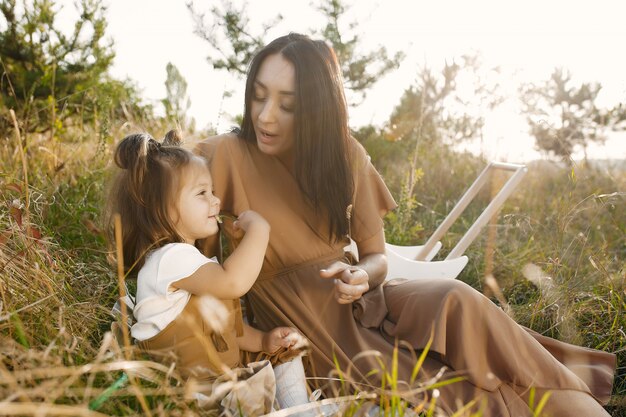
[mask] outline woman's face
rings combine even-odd
[[[293,65],[279,53],[267,56],[260,67],[255,80],[251,106],[251,114],[258,147],[263,153],[289,159],[293,156],[294,132],[295,85],[295,71]]]

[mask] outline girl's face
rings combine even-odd
[[[183,239],[185,243],[194,244],[196,240],[205,238],[216,234],[219,230],[216,217],[220,210],[220,200],[213,193],[212,179],[206,162],[195,156],[188,165],[182,169],[180,181],[180,189],[173,212],[172,220],[177,231]]]
[[[267,56],[260,67],[254,82],[254,89],[251,106],[251,116],[259,149],[265,154],[277,156],[284,160],[290,160],[293,154],[294,132],[295,86],[295,71],[293,65],[279,53]]]

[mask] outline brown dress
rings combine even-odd
[[[199,305],[200,297],[192,295],[181,313],[170,323],[156,335],[148,339],[137,342],[138,346],[159,361],[168,364],[174,362],[178,363],[176,369],[185,377],[192,376],[197,379],[212,379],[223,373],[224,366],[230,369],[240,367],[243,359],[236,337],[243,335],[243,325],[239,300],[220,300],[228,312],[228,316],[224,332],[216,333],[201,319],[202,315]]]
[[[350,379],[380,386],[380,373],[369,372],[380,367],[372,355],[355,356],[369,350],[379,350],[389,366],[396,340],[405,341],[418,351],[426,347],[432,332],[433,338],[429,353],[418,375],[418,380],[423,381],[434,376],[445,366],[444,380],[459,375],[466,378],[462,381],[440,388],[437,404],[448,414],[475,399],[475,410],[483,408],[485,416],[533,416],[528,403],[529,387],[536,387],[536,399],[548,390],[552,393],[545,410],[554,416],[577,415],[608,415],[598,402],[606,403],[610,397],[615,366],[615,355],[575,346],[544,337],[518,325],[499,308],[480,293],[458,280],[394,280],[369,291],[358,304],[344,305],[337,303],[333,296],[333,281],[319,277],[319,270],[344,256],[343,248],[347,242],[329,242],[327,221],[304,198],[293,176],[277,158],[261,153],[255,145],[230,135],[223,135],[199,144],[196,151],[210,159],[215,193],[222,201],[222,209],[236,215],[249,208],[265,216],[272,228],[261,275],[248,295],[258,327],[265,330],[284,325],[296,327],[310,340],[312,347],[307,375],[325,377],[335,369],[335,359],[342,371],[350,373]],[[355,191],[351,221],[351,234],[354,241],[363,241],[375,235],[383,228],[382,216],[397,205],[361,146],[353,140],[353,158],[355,169]],[[409,349],[399,349],[399,379],[409,381],[416,362]]]
[[[239,299],[233,300],[219,300],[229,313],[223,331],[218,333],[213,331],[202,318],[201,298],[192,294],[187,304],[177,317],[156,335],[136,344],[158,361],[169,365],[176,362],[176,368],[185,379],[191,377],[204,382],[196,386],[195,395],[201,408],[209,410],[222,410],[221,415],[244,415],[249,416],[264,415],[272,411],[276,390],[275,377],[270,362],[274,359],[271,354],[261,353],[257,355],[261,362],[248,363],[252,353],[239,350],[237,338],[243,335],[243,323]],[[234,374],[239,381],[246,380],[246,385],[235,385],[226,390]],[[226,369],[233,370],[227,375],[223,374]]]

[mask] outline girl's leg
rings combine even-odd
[[[289,361],[281,364],[274,367],[274,371],[276,380],[276,399],[281,409],[287,408],[307,403],[309,402],[305,375],[301,357],[297,357]]]
[[[281,409],[283,409],[309,403],[309,397],[304,369],[302,362],[302,357],[299,356],[289,361],[274,367],[276,382],[276,401]],[[309,405],[309,409],[290,415],[298,417],[320,417],[333,416],[337,415],[338,409],[335,404],[320,405],[315,406]],[[314,402],[317,398],[310,400]]]

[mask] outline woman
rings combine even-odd
[[[460,405],[475,400],[475,409],[483,408],[485,416],[532,416],[529,387],[536,387],[536,398],[551,390],[546,410],[554,416],[572,415],[608,416],[599,403],[609,401],[615,364],[614,355],[569,345],[524,330],[481,294],[458,280],[396,280],[382,284],[386,273],[386,264],[382,216],[397,205],[361,146],[349,134],[346,103],[335,55],[325,44],[294,33],[274,40],[259,52],[252,61],[246,85],[244,118],[241,132],[209,139],[198,146],[198,151],[210,159],[216,195],[222,200],[223,209],[236,215],[250,208],[262,214],[273,227],[261,274],[248,296],[258,327],[265,330],[278,326],[295,326],[312,342],[310,376],[326,377],[338,365],[344,371],[350,370],[351,378],[379,387],[380,375],[369,372],[380,368],[374,355],[355,356],[366,350],[378,350],[389,365],[396,340],[406,341],[416,350],[424,349],[433,335],[429,353],[417,379],[424,380],[447,368],[441,379],[460,374],[465,380],[440,388],[437,404],[447,413],[455,412]],[[409,381],[416,361],[408,349],[399,349],[399,379]],[[360,260],[353,266],[343,254],[349,235],[357,244]]]

